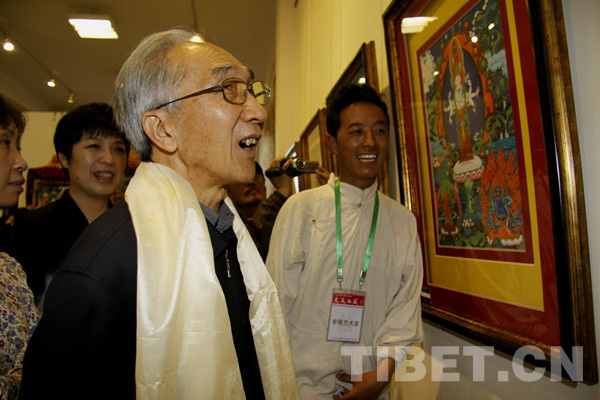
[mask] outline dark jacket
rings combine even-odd
[[[95,220],[82,234],[69,253],[60,271],[56,274],[47,291],[43,316],[31,339],[25,356],[20,399],[60,398],[65,399],[135,399],[137,247],[132,221],[126,203],[122,202]]]
[[[137,262],[137,241],[127,203],[121,202],[96,220],[80,235],[48,288],[43,315],[31,339],[25,356],[20,399],[60,398],[65,399],[135,399],[136,320]],[[249,303],[236,252],[237,239],[231,227],[222,234],[209,224],[209,230],[214,251],[216,272],[222,287],[227,306],[244,389],[248,398],[256,399],[265,398],[248,315]],[[206,360],[207,368],[215,368],[210,365],[211,360]]]
[[[6,252],[19,261],[27,276],[27,282],[34,294],[36,305],[40,306],[45,291],[49,282],[59,268],[72,245],[87,226],[88,222],[85,216],[67,191],[58,200],[27,213],[15,227],[6,244]]]
[[[265,261],[268,253],[271,234],[277,215],[287,198],[279,192],[275,191],[267,198],[260,203],[254,215],[249,219],[244,221],[247,228],[264,262]]]

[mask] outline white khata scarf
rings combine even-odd
[[[124,194],[132,216],[138,245],[136,383],[137,399],[244,399],[244,393],[224,295],[215,272],[213,251],[204,215],[191,184],[175,171],[163,165],[152,163],[141,163]],[[249,314],[266,399],[298,399],[298,393],[285,324],[275,287],[249,234],[228,198],[226,203],[235,215],[233,228],[238,238],[237,252],[248,295],[251,302]]]

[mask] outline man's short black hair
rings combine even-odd
[[[341,114],[343,110],[352,104],[362,102],[371,103],[381,108],[385,115],[388,127],[389,128],[390,120],[386,105],[375,90],[371,87],[367,85],[350,84],[343,87],[333,94],[327,103],[326,112],[326,120],[327,130],[330,135],[336,137],[341,124]]]
[[[129,143],[124,134],[118,127],[114,119],[112,106],[104,103],[90,103],[74,109],[63,116],[60,120],[56,128],[54,138],[54,144],[57,155],[61,152],[69,161],[71,158],[73,145],[80,141],[84,134],[88,134],[92,137],[100,136],[107,137],[117,137],[122,139],[126,145],[127,153],[129,152]]]
[[[0,127],[6,129],[10,126],[11,123],[14,123],[16,128],[18,132],[22,133],[24,131],[26,122],[25,118],[22,112],[7,102],[4,98],[0,96]]]

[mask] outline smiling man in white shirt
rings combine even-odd
[[[386,105],[371,87],[359,85],[348,85],[335,94],[327,104],[327,148],[338,157],[339,179],[331,174],[328,184],[293,195],[282,207],[273,230],[267,266],[275,282],[286,318],[301,399],[340,399],[377,398],[385,395],[387,386],[396,366],[404,360],[407,346],[422,339],[420,308],[420,295],[422,280],[422,258],[415,217],[399,203],[377,191],[377,176],[384,164],[389,145],[389,118]],[[358,360],[360,367],[350,365]]]

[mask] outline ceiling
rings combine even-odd
[[[257,79],[272,81],[274,76],[275,26],[275,0],[250,1],[246,0],[0,0],[0,41],[3,33],[15,43],[16,49],[9,53],[0,48],[0,93],[12,103],[23,111],[66,111],[83,104],[96,101],[109,102],[114,80],[124,60],[141,39],[152,33],[179,26],[194,27],[209,41],[226,49],[253,70]],[[115,40],[81,39],[68,22],[69,14],[93,14],[110,14],[120,38]],[[51,76],[55,78],[57,85],[53,89],[45,85]],[[74,92],[74,104],[67,103],[70,92]]]

